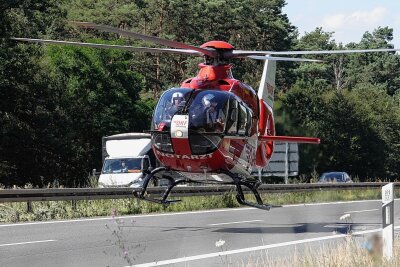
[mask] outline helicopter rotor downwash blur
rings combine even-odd
[[[97,48],[119,49],[136,52],[184,54],[204,57],[205,62],[200,64],[197,76],[187,79],[178,87],[168,89],[161,96],[154,112],[150,130],[153,150],[163,166],[152,170],[148,170],[142,182],[141,192],[134,192],[135,197],[141,199],[166,205],[178,201],[167,199],[174,186],[185,183],[205,183],[234,185],[236,189],[236,199],[240,204],[267,210],[272,206],[264,203],[257,190],[260,184],[259,180],[251,176],[252,167],[262,168],[267,166],[274,150],[274,141],[319,144],[320,139],[311,137],[276,136],[273,111],[275,84],[276,61],[321,62],[321,60],[286,57],[281,56],[328,54],[335,54],[400,51],[400,49],[370,49],[348,50],[302,51],[260,51],[238,50],[225,41],[209,41],[199,47],[151,36],[135,33],[117,28],[86,22],[70,22],[82,28],[93,29],[151,42],[157,44],[166,46],[171,48],[151,48],[51,40],[23,38],[12,38],[15,40],[27,42],[81,46]],[[250,58],[264,61],[264,69],[257,93],[248,85],[234,78],[231,71],[232,67],[229,60],[235,58]],[[147,196],[147,189],[151,182],[161,178],[168,180],[168,187],[161,197],[154,198]],[[254,195],[256,202],[246,200],[242,187],[248,188]]]

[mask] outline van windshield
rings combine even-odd
[[[142,166],[142,158],[125,158],[123,159],[106,159],[103,167],[102,174],[121,173],[136,173],[141,172]]]

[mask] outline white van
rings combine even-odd
[[[136,133],[125,133],[102,138],[103,148],[103,165],[99,180],[99,187],[140,187],[144,176],[144,171],[148,170],[155,167],[156,161],[151,146],[151,138],[150,134]]]

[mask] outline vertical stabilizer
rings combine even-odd
[[[258,95],[259,99],[263,99],[271,108],[273,107],[274,99],[275,82],[276,68],[276,61],[270,60],[265,60],[265,62],[262,76],[260,84],[258,91]]]

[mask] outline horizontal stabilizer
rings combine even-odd
[[[319,138],[309,137],[303,137],[285,136],[259,136],[259,141],[271,141],[278,142],[297,143],[305,143],[316,144],[320,144],[320,140]]]

